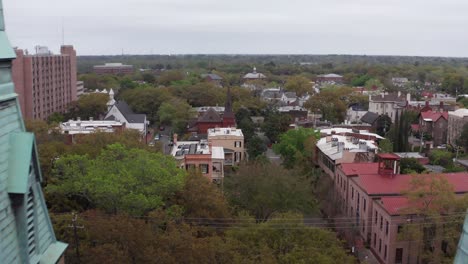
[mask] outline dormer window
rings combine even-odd
[[[11,64],[9,63],[4,62],[0,62],[0,85],[12,82],[11,73]]]

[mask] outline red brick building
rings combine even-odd
[[[368,242],[371,250],[381,263],[417,263],[419,256],[414,250],[418,246],[416,242],[403,240],[400,234],[403,226],[411,222],[415,223],[422,220],[404,210],[412,206],[402,194],[410,188],[413,175],[399,174],[398,162],[399,156],[392,154],[378,154],[379,162],[373,163],[343,163],[338,166],[334,179],[335,192],[338,209],[348,218],[359,237]],[[453,186],[455,194],[460,195],[468,193],[468,172],[454,173],[440,174]],[[441,246],[442,241],[433,241],[433,246]],[[426,174],[421,177],[431,177],[431,174]]]
[[[189,129],[190,132],[196,132],[199,134],[207,134],[208,129],[212,128],[221,127],[229,128],[230,127],[235,127],[236,125],[235,115],[232,110],[232,101],[231,97],[230,88],[228,88],[227,92],[227,96],[224,111],[222,116],[216,112],[213,108],[209,108],[204,114],[197,119]]]
[[[60,55],[55,55],[49,52],[45,52],[43,47],[39,53],[32,56],[20,49],[16,49],[16,58],[13,62],[12,73],[15,86],[15,91],[19,96],[19,100],[24,119],[45,119],[51,114],[55,112],[64,112],[70,102],[77,100],[77,81],[76,52],[72,45],[61,46]]]

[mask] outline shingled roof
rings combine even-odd
[[[361,119],[362,122],[369,124],[374,124],[374,122],[378,119],[379,115],[379,114],[371,112],[367,112]]]
[[[205,114],[201,116],[198,120],[200,122],[222,122],[222,120],[218,113],[212,108],[209,108],[205,113]]]
[[[119,110],[125,118],[129,123],[144,123],[146,119],[146,115],[144,114],[135,114],[130,108],[128,104],[124,101],[118,101],[115,105]]]

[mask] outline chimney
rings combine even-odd
[[[412,94],[408,93],[406,95],[407,98],[406,99],[408,102],[411,101],[411,95]]]
[[[173,135],[173,143],[175,147],[177,144],[177,136],[178,136],[175,132]]]
[[[338,152],[343,152],[345,144],[344,142],[338,142],[337,146],[338,150]]]
[[[440,108],[439,106],[440,110],[439,108],[440,112],[443,112],[444,108],[444,104],[443,101],[440,101]]]

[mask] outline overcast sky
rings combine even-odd
[[[255,0],[3,0],[7,32],[12,45],[32,50],[36,44],[46,45],[54,51],[58,51],[62,38],[62,24],[65,30],[65,43],[74,45],[79,55],[132,54],[217,54],[221,53],[250,54],[347,54],[445,56],[468,57],[468,1],[460,0]]]

